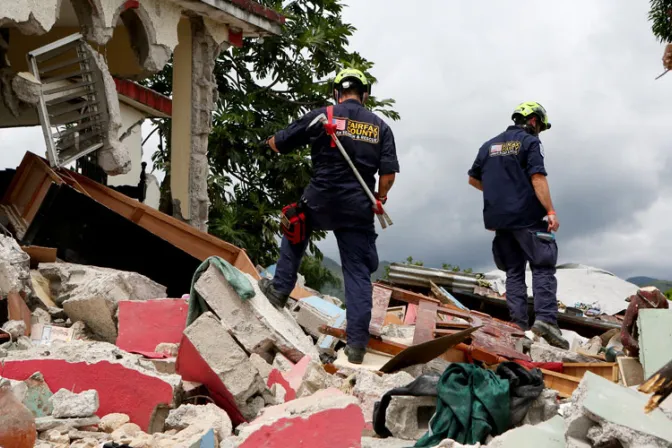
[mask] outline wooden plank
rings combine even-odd
[[[421,344],[430,341],[434,339],[437,311],[438,306],[434,303],[422,301],[419,306],[413,340],[413,345]]]
[[[388,289],[392,291],[392,299],[400,301],[411,304],[418,305],[423,302],[432,302],[438,304],[442,303],[439,300],[429,297],[428,296],[399,288],[377,282],[373,285]]]
[[[614,382],[618,382],[619,377],[618,370],[618,363],[563,363],[563,373],[574,377],[581,378],[589,371],[610,381]]]
[[[672,392],[672,360],[657,371],[638,388],[639,391],[648,394],[653,393],[645,408],[645,412],[648,413],[659,407],[659,406]]]
[[[31,261],[30,265],[32,269],[36,268],[40,263],[46,263],[55,262],[57,257],[57,249],[53,248],[38,246],[21,246],[21,249],[29,255]]]
[[[570,397],[579,384],[582,379],[568,375],[550,371],[545,369],[540,369],[543,374],[546,387],[556,390],[561,398],[566,398]]]
[[[465,306],[455,299],[454,300],[450,297],[443,291],[441,287],[437,286],[434,282],[430,281],[430,286],[432,294],[443,303],[443,305],[449,308],[465,311],[469,311]]]

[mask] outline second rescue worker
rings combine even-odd
[[[364,107],[370,91],[370,83],[360,70],[345,69],[336,76],[334,83],[335,106],[313,110],[270,139],[268,143],[274,151],[284,154],[310,143],[313,175],[299,203],[291,212],[292,219],[305,218],[305,233],[302,229],[297,236],[292,234],[293,243],[286,235],[282,239],[280,255],[273,280],[261,279],[260,287],[271,303],[278,307],[284,307],[295,285],[300,264],[308,243],[311,230],[333,230],[338,244],[343,272],[346,304],[347,336],[346,352],[349,362],[361,364],[369,341],[369,329],[372,306],[372,289],[371,276],[378,266],[374,214],[383,212],[377,206],[373,210],[371,202],[346,161],[322,125],[311,127],[313,120],[322,113],[326,115],[337,136],[371,191],[375,191],[375,175],[379,173],[378,202],[385,203],[387,194],[392,186],[399,168],[392,131],[382,119]]]
[[[537,102],[524,102],[516,108],[512,116],[514,123],[506,131],[485,143],[480,149],[472,167],[468,172],[470,185],[483,191],[484,206],[483,213],[485,228],[496,232],[493,244],[493,254],[497,267],[506,272],[506,299],[512,321],[525,330],[529,329],[527,290],[525,279],[526,266],[528,261],[532,272],[535,319],[531,330],[556,347],[570,349],[557,324],[557,281],[555,277],[558,249],[553,232],[558,231],[559,223],[554,210],[546,177],[543,146],[538,136],[543,131],[551,128],[546,110]]]

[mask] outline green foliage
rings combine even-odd
[[[672,0],[651,0],[650,2],[651,8],[649,14],[649,19],[652,23],[652,30],[654,35],[663,43],[672,42]]]
[[[336,288],[340,288],[342,284],[341,279],[338,277],[329,269],[322,264],[322,258],[321,254],[317,255],[310,255],[306,254],[302,260],[299,272],[305,277],[305,282],[307,286],[316,290],[321,291],[325,286],[330,285]]]
[[[348,50],[348,39],[356,29],[341,18],[344,0],[298,0],[287,3],[276,0],[260,0],[262,4],[281,12],[287,19],[282,35],[253,39],[245,39],[242,48],[233,48],[221,54],[215,68],[219,98],[208,150],[210,167],[209,192],[211,203],[209,228],[211,233],[246,250],[254,262],[265,266],[276,261],[278,254],[277,239],[280,235],[279,215],[283,206],[298,200],[311,175],[310,150],[306,147],[285,156],[279,156],[263,145],[266,139],[311,109],[329,104],[332,95],[330,81],[342,67],[353,67],[362,70],[375,82],[371,72],[373,64],[358,53]],[[397,121],[400,115],[393,110],[394,99],[378,99],[373,96],[367,103],[367,107]],[[171,65],[149,82],[149,86],[167,95],[171,93]],[[153,155],[156,168],[169,169],[169,139],[166,145]],[[324,232],[315,232],[311,238],[310,253],[320,254],[314,242],[326,236]],[[169,199],[169,182],[164,182],[161,198]],[[167,123],[162,123],[162,136],[170,136]],[[170,205],[162,200],[162,211],[168,211]]]
[[[668,290],[665,294],[665,296],[669,299],[667,300],[672,300],[672,289]]]

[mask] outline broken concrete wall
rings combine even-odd
[[[217,384],[211,384],[211,375],[204,371],[199,372],[197,378],[192,378],[188,371],[184,373],[183,366],[188,369],[194,366],[195,361],[192,357],[197,356],[204,361],[208,368],[219,379],[233,399],[236,406],[246,419],[254,418],[259,410],[259,404],[263,407],[264,401],[261,395],[266,389],[264,382],[256,368],[249,360],[246,354],[229,334],[214,314],[208,312],[202,315],[184,331],[185,341],[180,344],[180,352],[178,356],[178,372],[189,381],[199,381],[206,385],[209,389],[216,388]],[[195,349],[196,354],[189,354],[190,345]]]
[[[148,300],[166,297],[166,288],[137,273],[65,263],[44,263],[39,266],[39,271],[49,282],[52,297],[57,304],[63,306],[64,311],[73,322],[82,321],[97,336],[101,339],[108,342],[115,342],[117,335],[116,314],[119,300]]]
[[[429,428],[429,422],[436,410],[437,401],[437,397],[428,396],[422,397],[400,396],[394,396],[391,400],[386,412],[386,426],[394,437],[409,440],[416,440],[422,437],[426,433]]]
[[[29,350],[10,352],[0,365],[0,377],[23,380],[36,372],[42,372],[44,380],[51,390],[67,389],[77,393],[92,389],[98,391],[99,401],[98,415],[120,412],[129,415],[132,421],[144,429],[149,428],[155,418],[161,418],[159,410],[175,406],[181,394],[181,378],[176,375],[164,375],[141,365],[141,357],[123,352],[113,345],[101,342],[72,341],[68,343],[56,342],[50,346],[38,346]],[[44,424],[58,426],[64,424],[64,419],[48,417]],[[98,424],[96,416],[96,421],[87,425]]]
[[[355,379],[356,382],[352,394],[359,399],[364,417],[367,422],[372,422],[375,402],[380,400],[385,393],[392,389],[402,387],[411,383],[416,378],[405,372],[400,372],[390,375],[379,376],[373,372],[365,370],[358,370]]]
[[[644,409],[648,400],[647,396],[634,390],[623,387],[588,371],[572,396],[569,406],[564,410],[566,438],[568,445],[578,446],[622,446],[626,448],[645,447],[672,447],[672,427],[670,421],[659,408],[646,415]]]
[[[24,252],[14,238],[2,235],[0,235],[0,295],[5,296],[9,293],[21,293],[25,296],[33,293],[30,271],[30,256]]]
[[[288,310],[278,310],[270,304],[259,288],[256,280],[248,275],[249,280],[255,290],[255,297],[243,302],[238,295],[228,283],[224,275],[212,264],[196,283],[195,288],[222,322],[227,329],[249,353],[257,353],[268,361],[272,360],[272,356],[275,351],[281,352],[291,360],[297,363],[305,354],[314,359],[319,359],[319,355],[309,336],[305,335]]]

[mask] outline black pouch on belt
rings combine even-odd
[[[285,206],[282,210],[281,223],[282,231],[291,244],[298,244],[302,242],[306,239],[307,235],[306,216],[301,202]]]

